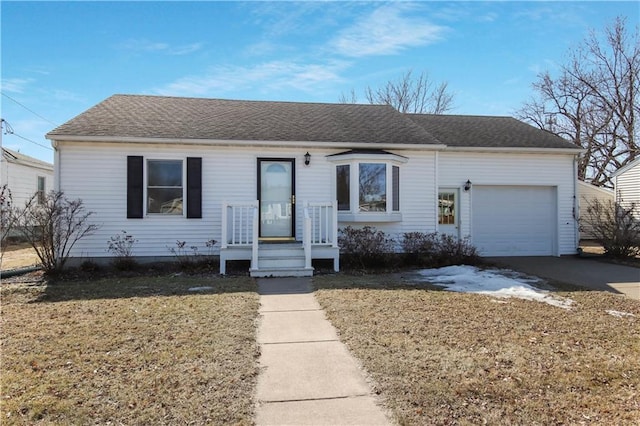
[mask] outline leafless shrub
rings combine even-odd
[[[87,212],[81,199],[71,200],[65,197],[63,192],[52,191],[39,200],[37,195],[27,201],[24,208],[15,208],[12,213],[15,225],[27,241],[34,249],[42,264],[43,269],[48,273],[54,273],[63,269],[72,248],[81,239],[92,234],[98,229],[98,225],[90,223],[89,219],[93,212]]]
[[[393,239],[380,230],[376,230],[375,227],[367,226],[360,228],[356,228],[349,226],[339,230],[338,244],[347,264],[365,269],[371,267],[387,266],[393,256],[395,243]]]
[[[634,217],[635,202],[628,205],[621,205],[612,201],[604,202],[597,200],[592,200],[587,203],[587,208],[580,219],[581,225],[589,227],[595,240],[602,244],[607,255],[614,257],[633,257],[640,254],[640,218]]]
[[[436,233],[409,232],[404,234],[401,242],[403,250],[405,254],[405,264],[413,266],[419,266],[436,267],[460,264],[468,264],[473,265],[478,263],[480,259],[476,248],[466,239],[457,238],[446,234]]]
[[[12,201],[12,194],[6,183],[0,189],[0,229],[1,233],[0,240],[0,261],[2,260],[7,244],[7,240],[14,227],[15,217],[12,213],[13,208]]]
[[[115,268],[122,270],[130,270],[135,268],[137,264],[133,257],[133,246],[139,241],[122,229],[121,233],[112,236],[108,241],[108,251],[115,255],[115,258],[112,263]]]

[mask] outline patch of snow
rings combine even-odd
[[[558,307],[569,309],[574,300],[568,299],[563,299],[551,296],[548,291],[542,290],[532,285],[544,281],[538,278],[522,275],[510,270],[496,269],[482,270],[472,266],[462,265],[460,266],[452,266],[434,269],[429,269],[418,271],[424,281],[443,286],[450,291],[483,294],[501,298],[507,298],[512,297],[543,302]]]
[[[188,291],[194,291],[192,292],[203,291],[211,290],[214,288],[210,286],[202,286],[200,287],[193,287],[188,289]]]
[[[613,310],[607,310],[605,311],[609,314],[617,317],[620,318],[628,316],[631,317],[635,317],[635,315],[631,313],[624,312]]]

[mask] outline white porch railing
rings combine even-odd
[[[249,202],[236,202],[230,203],[226,201],[222,201],[221,230],[221,248],[222,250],[232,247],[252,247],[251,268],[257,267],[258,261],[258,222],[259,218],[258,211],[258,200]],[[224,273],[224,266],[221,258],[221,273]]]
[[[327,202],[310,202],[306,201],[304,206],[303,244],[305,255],[305,267],[310,268],[312,257],[312,246],[324,246],[338,248],[337,235],[337,201]]]
[[[232,202],[222,201],[221,230],[220,273],[224,274],[226,270],[226,260],[248,259],[248,249],[251,248],[251,270],[257,270],[259,263],[259,216],[258,201],[240,202]],[[334,259],[334,268],[337,272],[339,266],[337,232],[337,201],[317,202],[311,202],[305,201],[303,205],[303,227],[302,244],[304,251],[306,269],[311,269],[312,258],[314,254],[323,258],[329,257]]]

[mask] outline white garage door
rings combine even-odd
[[[472,241],[483,256],[531,256],[554,255],[555,235],[557,217],[556,204],[556,192],[554,187],[512,186],[474,186],[472,198]]]

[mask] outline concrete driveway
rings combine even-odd
[[[561,257],[489,257],[485,259],[499,266],[543,278],[594,289],[626,294],[629,297],[640,300],[640,268],[606,263],[591,259],[574,256],[563,256]]]

